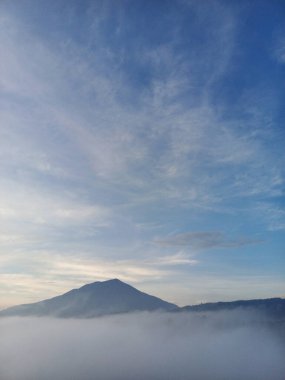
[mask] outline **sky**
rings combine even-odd
[[[285,296],[285,205],[284,191],[285,153],[285,4],[283,0],[224,1],[158,0],[101,0],[87,1],[1,0],[0,6],[0,308],[48,298],[91,282],[118,278],[144,291],[180,305],[211,301]]]

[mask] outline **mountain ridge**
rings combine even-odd
[[[196,312],[211,312],[220,311],[241,309],[246,310],[254,310],[260,312],[264,314],[270,314],[271,317],[278,318],[285,318],[285,299],[280,297],[272,297],[274,298],[256,299],[245,300],[225,301],[203,303],[195,305],[190,305],[179,308],[179,311]]]

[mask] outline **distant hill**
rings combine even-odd
[[[161,310],[168,311],[177,308],[176,305],[166,302],[156,297],[146,294],[123,282],[117,279],[88,284],[78,289],[74,289],[62,295],[49,299],[34,303],[16,306],[0,311],[0,316],[50,316],[70,318],[85,318],[118,313],[124,313],[138,311],[146,311]]]
[[[271,317],[278,318],[285,318],[285,299],[279,298],[271,298],[267,299],[243,300],[227,302],[206,303],[197,305],[187,306],[180,308],[179,311],[198,312],[220,311],[229,310],[239,309],[248,310],[253,310],[264,313]]]

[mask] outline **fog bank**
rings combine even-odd
[[[233,311],[231,312],[201,314],[181,313],[143,313],[128,315],[121,315],[85,320],[72,320],[37,318],[0,318],[0,380],[102,380],[107,379],[126,380],[130,379],[161,380],[171,379],[212,380],[285,380],[285,346],[282,326],[265,324],[263,319],[254,314]]]

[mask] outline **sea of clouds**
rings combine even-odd
[[[256,314],[239,311],[204,313],[140,313],[103,317],[91,319],[65,319],[16,317],[0,318],[0,380],[7,380],[127,380],[131,379],[154,380],[269,380],[285,380],[285,351],[284,330],[277,324],[269,324]]]

